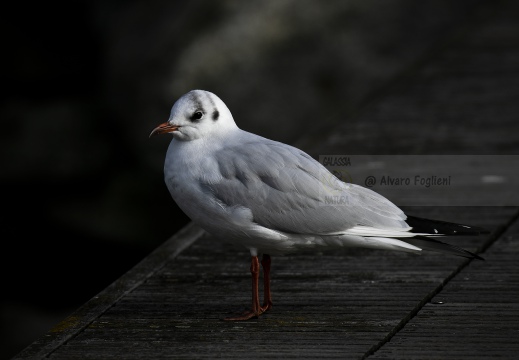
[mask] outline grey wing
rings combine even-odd
[[[215,156],[222,177],[220,181],[213,183],[205,183],[204,186],[223,206],[230,207],[242,206],[251,210],[254,222],[264,227],[289,233],[308,234],[322,234],[339,233],[357,225],[361,225],[379,228],[403,228],[408,226],[404,221],[406,217],[400,209],[380,195],[370,190],[356,185],[343,183],[318,162],[304,152],[288,145],[261,138],[261,140],[251,141],[236,147],[228,147],[217,152]]]

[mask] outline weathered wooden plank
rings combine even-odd
[[[360,358],[376,343],[381,341],[435,289],[442,286],[442,281],[466,261],[461,258],[452,258],[434,254],[419,256],[402,253],[346,249],[318,254],[304,254],[273,258],[273,284],[275,308],[258,320],[242,323],[225,323],[222,318],[248,306],[250,281],[248,266],[248,253],[219,242],[207,234],[128,294],[121,298],[70,341],[53,352],[50,358],[102,358],[122,356],[129,358],[151,357],[156,358],[230,358],[278,356],[295,358],[336,357]],[[468,218],[485,218],[494,224],[489,229],[497,230],[509,220],[516,209],[498,209],[476,208],[471,209],[445,208],[444,215],[461,222]],[[488,238],[462,238],[462,242],[477,250]],[[423,216],[437,208],[414,209]]]
[[[445,358],[468,359],[497,357],[504,358],[516,358],[519,350],[519,277],[517,271],[519,260],[519,223],[515,222],[513,226],[494,244],[485,252],[486,262],[471,262],[459,275],[446,285],[444,289],[411,320],[408,325],[371,357],[375,359],[394,358],[404,359],[409,358],[437,359],[441,357]],[[494,268],[501,268],[500,272],[495,272]]]
[[[64,327],[67,336],[52,344],[58,348],[48,353],[53,358],[108,358],[115,357],[136,358],[149,357],[152,353],[154,358],[169,357],[215,357],[215,352],[223,357],[258,357],[285,354],[289,357],[343,357],[347,353],[359,358],[375,343],[385,338],[434,288],[441,287],[442,281],[465,260],[433,254],[418,256],[407,254],[355,249],[273,258],[275,309],[257,321],[237,324],[222,322],[221,318],[248,304],[250,283],[247,251],[237,251],[205,235],[184,252],[162,264],[160,270],[153,266],[137,273],[144,275],[138,285],[111,287],[119,290],[117,296],[103,305],[112,304],[108,309],[93,307],[89,324],[68,329]],[[498,231],[516,210],[476,208],[472,209],[446,208],[442,214],[462,222],[469,218],[486,218],[490,229]],[[484,238],[460,238],[464,245],[475,251],[485,243]],[[426,216],[438,212],[438,208],[422,208],[413,210],[417,215]],[[221,343],[234,345],[222,348]],[[254,356],[248,353],[254,348]]]
[[[189,224],[154,251],[128,272],[56,326],[47,334],[33,343],[17,355],[15,359],[43,358],[48,356],[57,349],[75,336],[111,307],[119,300],[143,283],[172,259],[201,236],[203,231],[193,224]]]

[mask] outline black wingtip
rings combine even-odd
[[[478,255],[474,253],[457,246],[440,241],[435,238],[432,238],[424,236],[416,236],[411,238],[401,238],[401,240],[421,248],[425,250],[428,250],[447,254],[459,256],[471,259],[475,259],[484,261],[485,259]]]
[[[411,216],[407,216],[406,223],[413,228],[411,232],[420,233],[457,236],[460,235],[477,235],[488,234],[491,232],[486,229],[479,227],[461,224],[429,219],[422,218]]]
[[[475,256],[472,258],[479,260],[484,261],[486,260],[482,257],[476,254],[472,254]]]

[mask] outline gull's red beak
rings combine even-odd
[[[173,125],[167,122],[161,124],[154,129],[153,130],[150,134],[149,137],[159,134],[170,133],[176,131],[176,130],[181,127],[177,125]]]

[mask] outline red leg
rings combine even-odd
[[[272,299],[270,285],[270,271],[271,259],[270,255],[264,254],[261,263],[263,267],[264,281],[264,301],[262,309],[263,313],[264,312],[272,308],[273,302],[272,304]]]
[[[250,319],[254,317],[258,317],[263,311],[260,305],[259,298],[258,281],[259,283],[259,272],[260,270],[258,257],[254,255],[251,259],[251,267],[250,269],[252,277],[252,310],[242,315],[237,317],[232,317],[226,318],[223,320],[232,321],[241,321]]]

